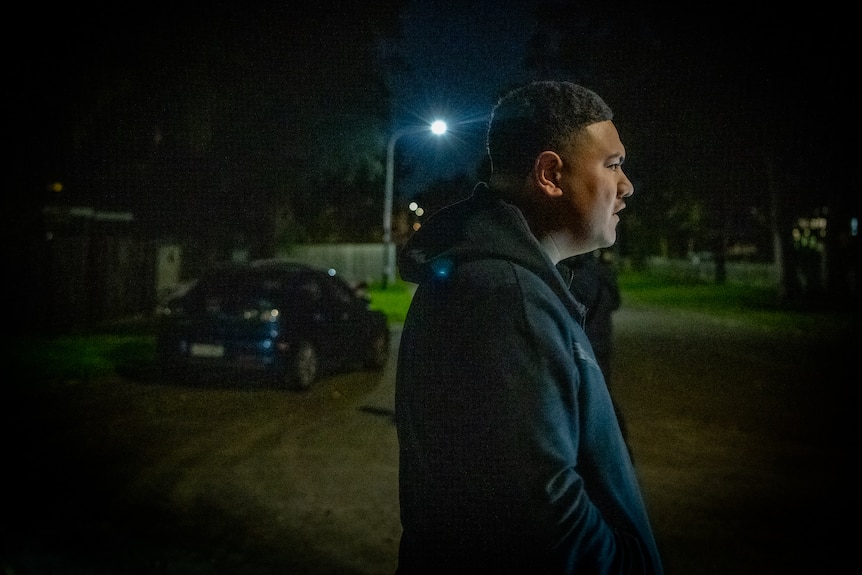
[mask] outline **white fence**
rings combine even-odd
[[[647,262],[647,266],[650,273],[683,281],[692,281],[715,282],[716,264],[713,260],[689,259],[671,259],[660,257],[650,257]],[[779,280],[776,267],[773,263],[757,263],[737,261],[725,262],[726,278],[727,283],[751,285],[761,287],[775,287],[779,285]]]
[[[277,255],[298,260],[318,267],[333,268],[343,277],[352,283],[365,282],[370,284],[381,280],[384,272],[384,244],[315,244],[296,246],[289,252]],[[712,283],[715,279],[715,262],[708,259],[671,259],[660,257],[652,257],[646,262],[651,273],[684,281],[695,280]],[[757,263],[737,261],[728,261],[726,265],[727,283],[745,284],[766,287],[776,287],[779,282],[775,265],[771,263]]]
[[[276,254],[280,257],[284,257],[300,261],[316,267],[335,269],[338,274],[350,283],[358,283],[363,282],[370,284],[382,280],[384,272],[384,244],[314,244],[294,246],[289,252]],[[390,246],[394,253],[395,248]]]

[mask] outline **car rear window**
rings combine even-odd
[[[222,311],[229,312],[250,309],[261,309],[287,306],[315,300],[321,297],[321,287],[313,280],[287,276],[276,276],[257,274],[214,276],[201,281],[196,287],[194,295],[195,302],[210,311]]]

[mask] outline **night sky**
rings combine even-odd
[[[423,168],[410,173],[402,184],[402,192],[409,196],[419,192],[430,176],[446,178],[475,169],[484,157],[484,134],[491,109],[500,93],[513,85],[531,79],[524,69],[524,58],[529,38],[536,28],[534,13],[536,2],[466,0],[442,0],[435,2],[412,2],[405,16],[403,37],[398,44],[410,67],[409,72],[395,78],[394,87],[396,123],[405,124],[440,117],[448,121],[451,131],[444,140],[425,145],[421,138],[399,142],[405,160]]]
[[[390,93],[388,125],[398,128],[440,117],[448,119],[452,131],[441,141],[411,136],[399,141],[399,159],[403,164],[396,194],[409,198],[434,179],[464,173],[472,175],[482,160],[484,130],[493,101],[507,88],[530,79],[553,77],[577,81],[597,90],[611,105],[628,151],[627,170],[635,185],[647,192],[659,171],[692,171],[692,180],[709,188],[761,188],[764,171],[778,172],[778,181],[815,196],[815,205],[844,185],[835,156],[855,115],[843,51],[845,18],[824,8],[735,11],[717,5],[692,12],[574,2],[442,0],[406,3],[399,34],[387,41],[385,50],[404,59],[400,67],[381,66]],[[99,115],[105,86],[117,87],[143,69],[151,84],[130,86],[140,94],[142,108],[164,87],[158,81],[193,52],[196,41],[224,45],[226,63],[237,45],[259,41],[266,28],[251,16],[262,4],[299,34],[285,33],[280,43],[288,49],[260,55],[273,86],[290,83],[319,84],[315,106],[338,105],[339,89],[354,76],[349,55],[353,32],[342,32],[336,12],[347,6],[361,6],[371,22],[382,22],[397,2],[215,2],[200,10],[181,2],[51,10],[32,8],[22,24],[29,41],[12,55],[12,105],[7,109],[16,144],[14,165],[25,167],[13,176],[15,188],[39,195],[47,182],[63,179],[70,169],[68,149],[91,127],[78,124],[73,135],[68,128],[83,110],[109,125],[113,118]],[[528,45],[543,34],[546,50],[562,45],[578,48],[578,62],[528,67]],[[312,148],[302,137],[313,128],[290,126],[297,155]],[[113,205],[138,201],[117,195]],[[77,189],[82,200],[101,201]],[[369,87],[367,97],[373,105],[377,93]],[[225,68],[225,84],[236,70]],[[583,37],[581,44],[570,43],[574,36]]]

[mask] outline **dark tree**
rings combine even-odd
[[[383,201],[371,182],[382,181],[383,141],[388,115],[388,94],[377,60],[380,41],[397,33],[402,0],[367,2],[323,0],[316,2],[229,2],[191,9],[179,3],[164,10],[149,5],[135,13],[89,15],[75,10],[76,27],[63,28],[62,14],[48,29],[75,34],[62,39],[69,45],[42,45],[41,74],[57,75],[60,92],[38,100],[35,113],[53,112],[39,137],[58,144],[52,151],[51,176],[66,183],[65,201],[131,211],[154,235],[191,238],[215,252],[239,241],[259,255],[270,255],[281,240],[321,237],[326,213],[348,210],[345,201],[358,210],[352,220],[368,219],[369,204]],[[354,220],[345,236],[368,235]],[[340,215],[332,225],[341,225],[345,219]]]

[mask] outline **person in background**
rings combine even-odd
[[[597,250],[591,253],[575,256],[561,261],[557,266],[575,299],[586,307],[584,329],[590,342],[611,394],[624,437],[628,439],[628,431],[619,405],[613,397],[612,375],[613,329],[613,313],[621,306],[621,297],[617,280],[616,270],[608,250]]]
[[[590,341],[609,388],[612,380],[613,314],[620,307],[621,299],[614,266],[606,250],[598,250],[594,252],[568,258],[558,264],[562,275],[569,283],[570,290],[577,300],[586,307],[585,331]]]
[[[570,82],[548,81],[528,84],[504,95],[494,108],[486,135],[491,170],[487,182],[478,183],[469,197],[437,211],[410,239],[398,256],[402,279],[418,284],[403,327],[396,376],[395,418],[399,447],[399,494],[402,530],[397,573],[663,574],[663,568],[635,470],[598,361],[584,329],[585,308],[570,292],[556,265],[567,258],[614,245],[620,214],[634,190],[622,167],[626,153],[608,106],[595,92]]]

